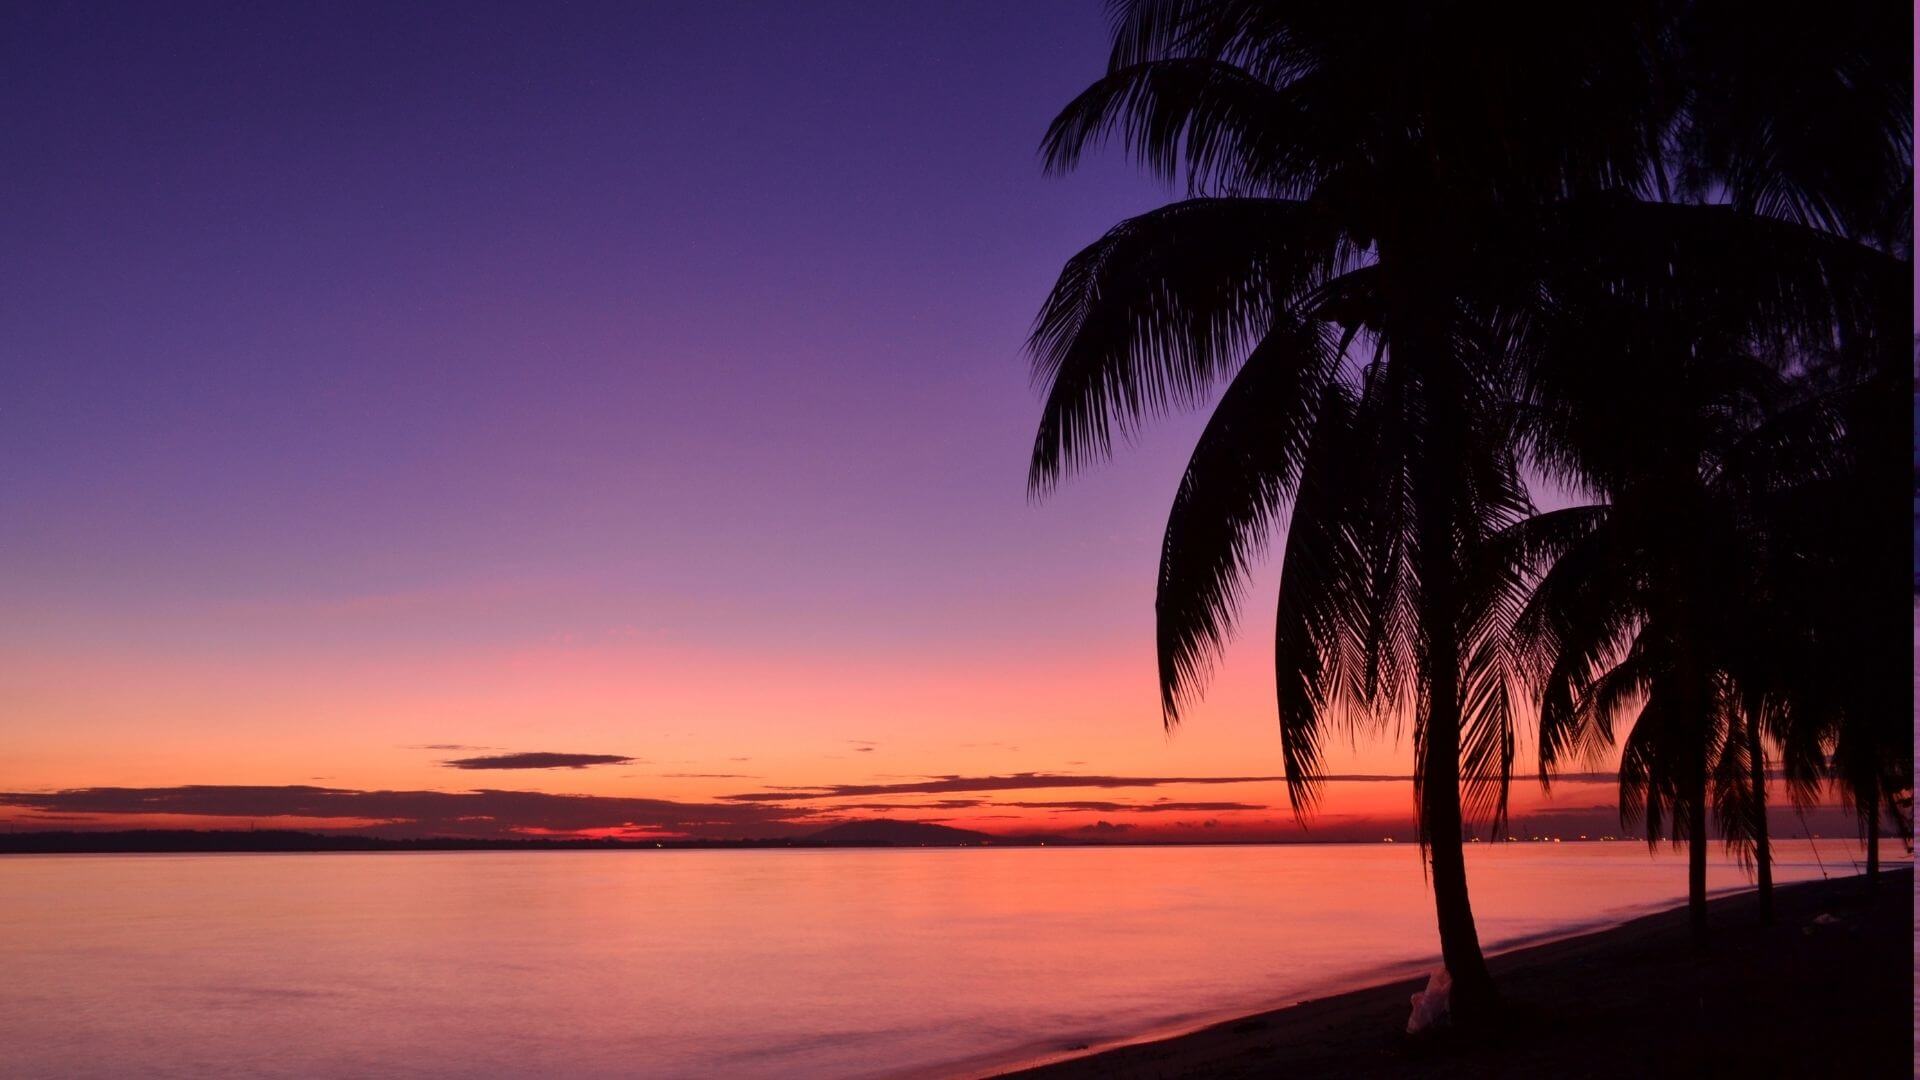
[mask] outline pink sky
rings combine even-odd
[[[1034,149],[1049,117],[1103,62],[1099,3],[1034,7],[837,4],[830,18],[759,3],[478,9],[452,27],[423,7],[255,10],[243,23],[208,9],[14,12],[0,40],[0,93],[35,106],[0,113],[19,225],[1,247],[0,498],[0,786],[16,823],[235,822],[236,817],[168,817],[53,807],[52,792],[218,785],[410,792],[539,791],[721,807],[773,789],[1031,773],[1132,778],[1271,776],[1281,771],[1266,655],[1274,572],[1264,569],[1237,647],[1208,699],[1173,736],[1160,730],[1150,650],[1159,527],[1199,418],[1172,417],[1106,467],[1031,505],[1022,484],[1037,409],[1021,348],[1031,317],[1063,260],[1114,222],[1170,197],[1111,159],[1064,180],[1040,176]],[[793,831],[844,812],[933,818],[1000,831],[1114,825],[1269,836],[1292,829],[1279,782],[982,790],[966,797],[820,800],[785,824],[714,812],[706,832]],[[1404,832],[1412,801],[1405,781],[1333,784],[1320,823]],[[632,758],[582,769],[475,771],[446,767],[453,746]],[[1331,754],[1335,773],[1404,775],[1412,755],[1404,740],[1370,739]],[[1184,811],[1006,805],[1162,802],[1259,807]],[[1610,787],[1571,786],[1562,808],[1611,803]]]

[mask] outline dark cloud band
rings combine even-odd
[[[575,769],[597,766],[632,763],[635,759],[624,755],[541,752],[522,752],[453,759],[441,763],[445,766],[465,770],[509,770],[566,768]]]
[[[1263,811],[1271,809],[1268,805],[1239,802],[1181,802],[1129,803],[1102,801],[1010,801],[994,803],[995,806],[1066,811],[1110,812],[1212,812]]]
[[[420,791],[364,791],[300,785],[278,786],[191,785],[162,788],[95,787],[40,793],[0,793],[0,805],[32,812],[26,820],[43,820],[55,815],[94,815],[105,819],[166,815],[256,819],[282,818],[338,820],[346,827],[387,835],[500,836],[595,830],[660,831],[692,836],[790,836],[821,826],[814,809],[486,789],[458,792]]]
[[[738,802],[778,802],[888,795],[949,793],[1062,788],[1127,788],[1182,784],[1232,784],[1282,781],[1280,776],[1152,777],[1106,776],[1023,772],[1000,776],[971,777],[948,775],[901,783],[877,784],[845,784],[814,787],[780,788],[772,791],[721,796],[723,800]]]

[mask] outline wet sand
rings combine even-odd
[[[1870,893],[1862,876],[1779,887],[1774,926],[1760,926],[1756,893],[1748,892],[1712,901],[1713,944],[1702,954],[1690,942],[1683,908],[1647,916],[1604,931],[1504,954],[1490,961],[1503,996],[1506,1018],[1497,1030],[1472,1040],[1455,1035],[1416,1041],[1403,1036],[1411,996],[1425,979],[1386,984],[1234,1020],[1172,1038],[1127,1045],[1010,1074],[1028,1080],[1227,1078],[1285,1076],[1417,1076],[1610,1077],[1659,1075],[1812,1076],[1913,1076],[1913,878],[1910,866],[1886,871]]]

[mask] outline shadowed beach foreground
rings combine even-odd
[[[1860,876],[1780,887],[1775,926],[1759,925],[1756,893],[1746,892],[1713,902],[1714,944],[1703,958],[1689,944],[1685,907],[1637,919],[1612,929],[1509,953],[1491,960],[1512,1019],[1498,1035],[1471,1043],[1443,1040],[1419,1044],[1400,1035],[1420,979],[1382,985],[1227,1022],[1174,1038],[1125,1046],[1010,1074],[1030,1080],[1097,1078],[1260,1077],[1279,1075],[1398,1076],[1868,1075],[1907,1076],[1912,1068],[1911,991],[1913,870],[1887,872],[1872,895]]]

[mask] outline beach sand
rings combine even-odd
[[[1704,955],[1690,946],[1684,908],[1643,917],[1611,929],[1505,954],[1490,960],[1508,1013],[1499,1030],[1474,1040],[1456,1037],[1417,1042],[1402,1036],[1412,995],[1425,980],[1391,983],[1229,1021],[1172,1038],[1123,1046],[1010,1074],[1028,1080],[1305,1076],[1403,1076],[1622,1077],[1656,1075],[1805,1076],[1913,1076],[1913,875],[1905,866],[1886,872],[1871,895],[1862,876],[1785,886],[1776,890],[1776,923],[1760,926],[1756,893],[1744,892],[1712,902],[1713,943]]]

